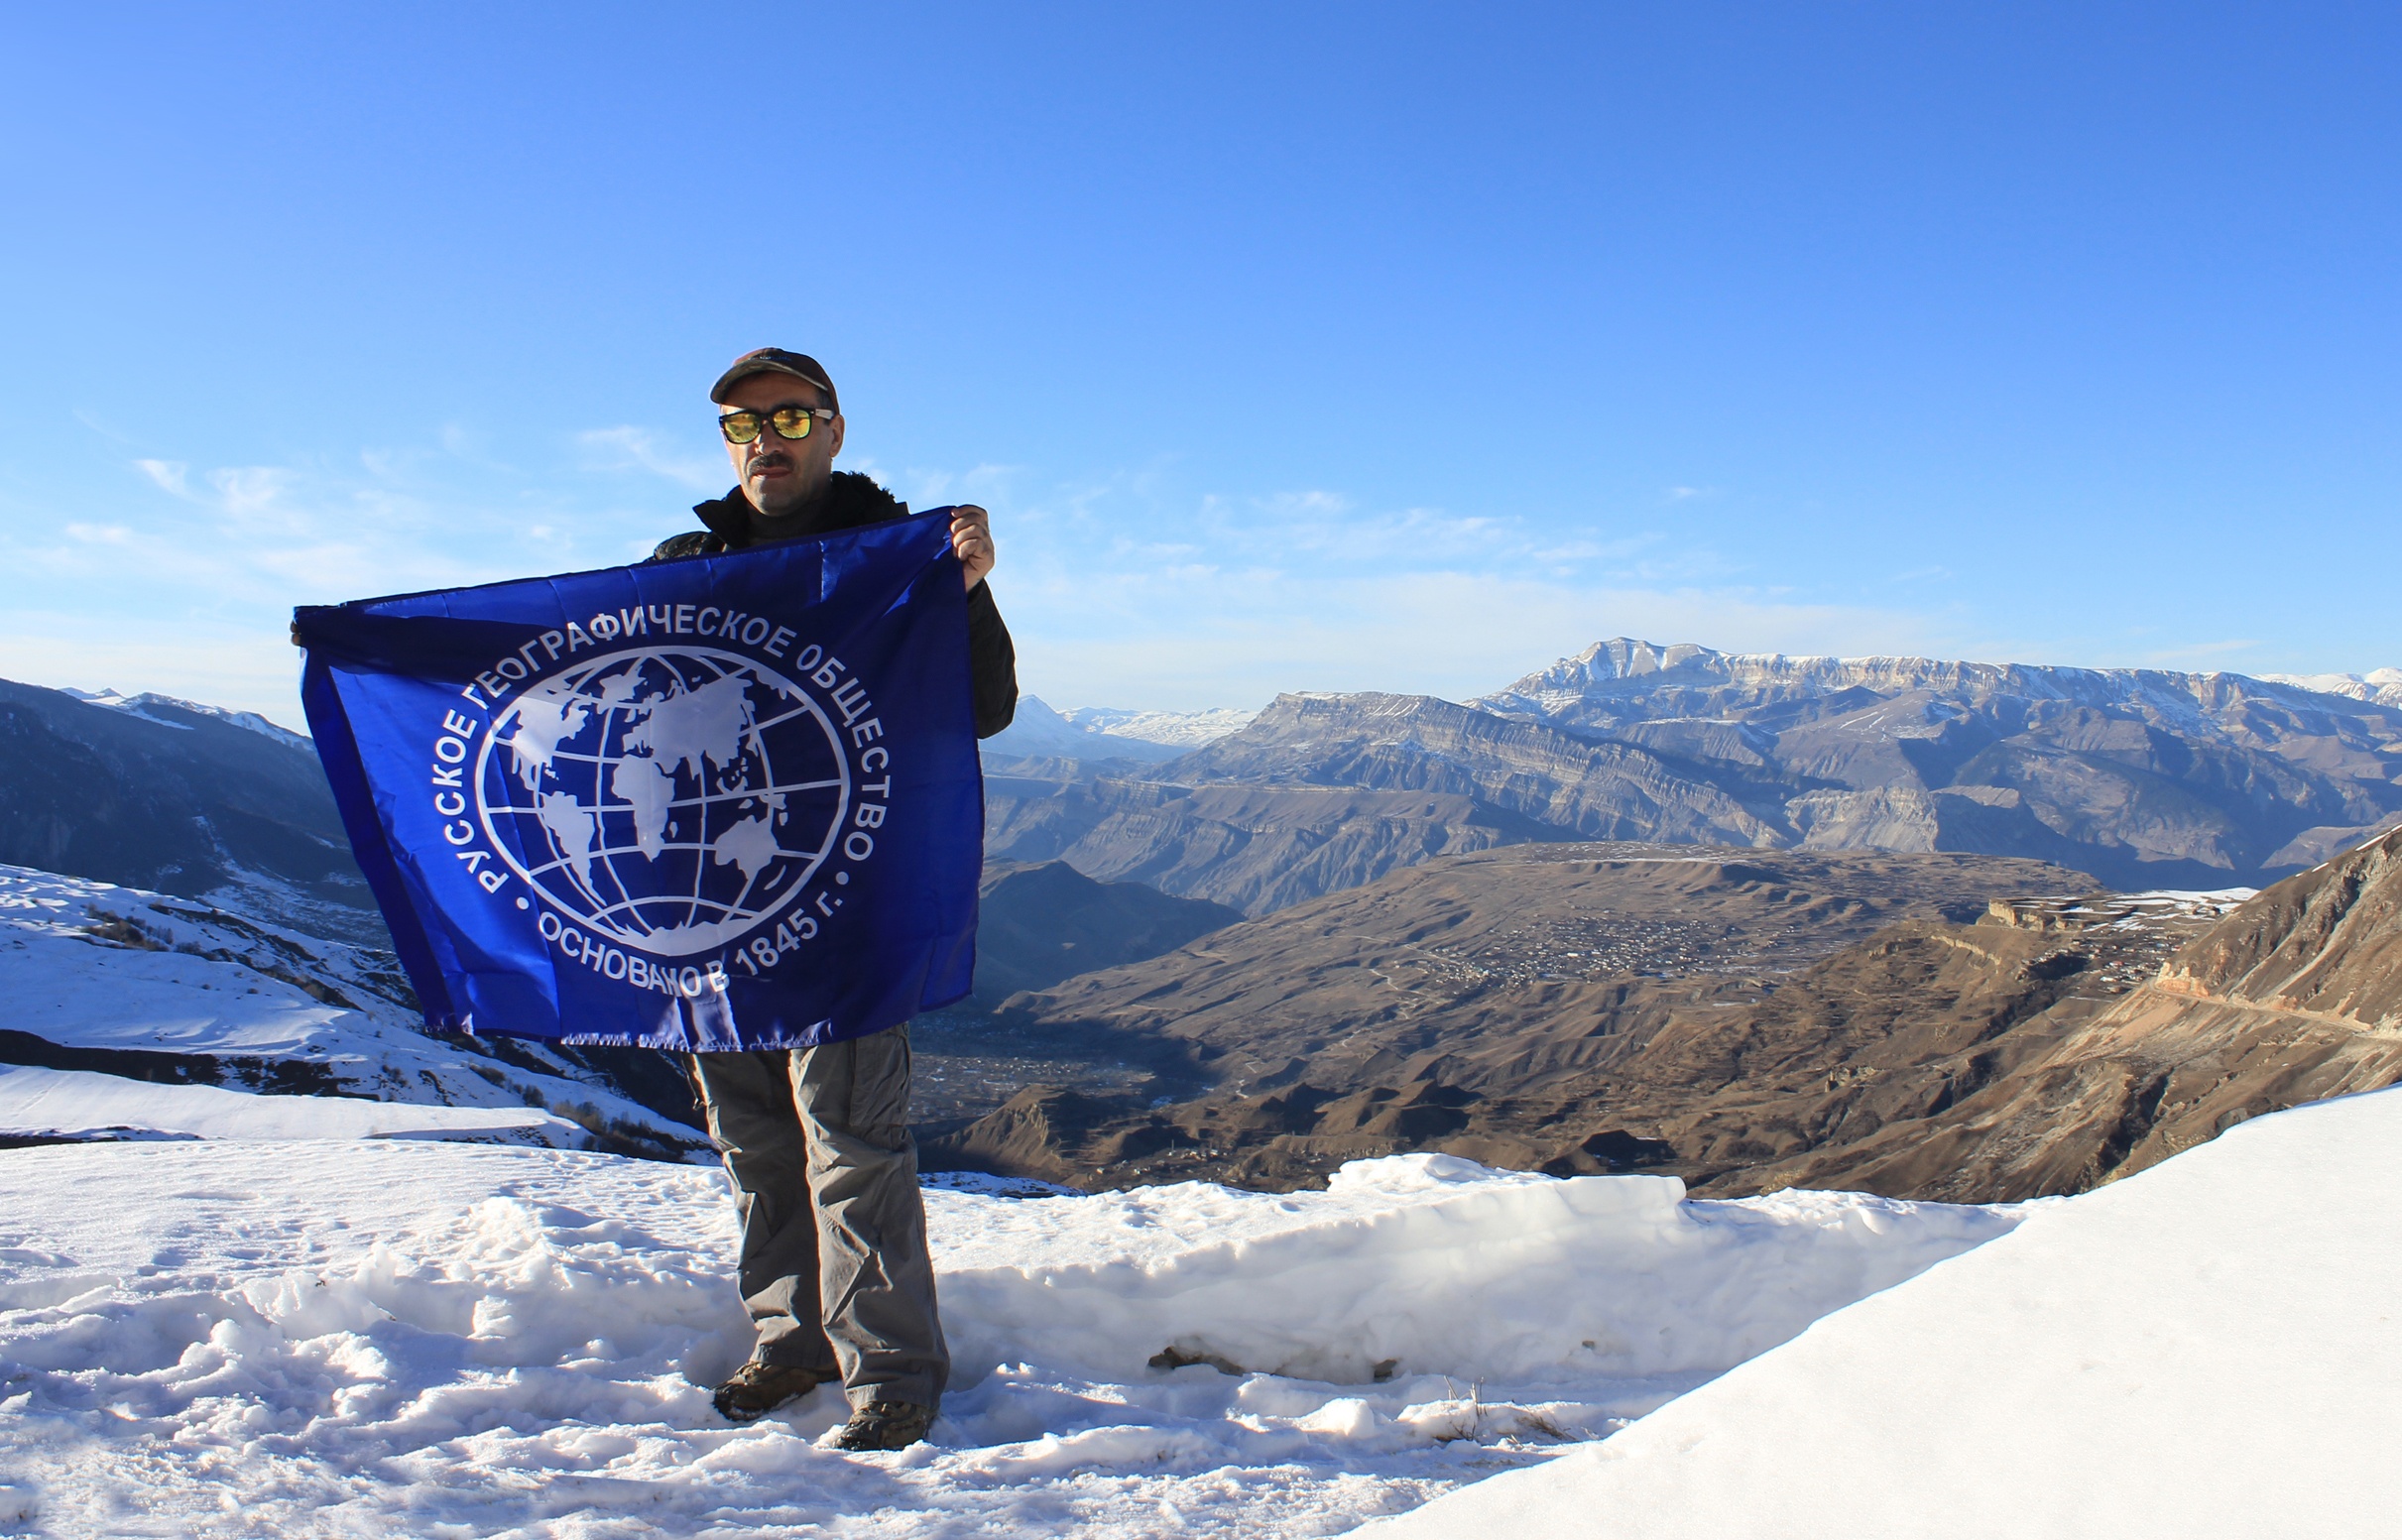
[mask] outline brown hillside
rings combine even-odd
[[[2052,868],[1975,858],[1718,852],[1666,861],[1637,847],[1527,846],[1440,862],[1215,935],[1178,952],[1013,1001],[1016,1017],[1180,1048],[1217,1089],[1170,1107],[1032,1087],[993,1116],[933,1143],[937,1159],[1092,1185],[1206,1177],[1257,1186],[1309,1185],[1345,1160],[1423,1147],[1551,1172],[1640,1169],[1681,1175],[1700,1192],[1731,1195],[1798,1184],[1958,1201],[1995,1201],[2080,1190],[2148,1165],[2253,1115],[2402,1079],[2396,961],[2402,958],[2402,832],[2395,832],[2243,902],[2062,897],[2079,880]]]

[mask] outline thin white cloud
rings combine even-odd
[[[1164,461],[1039,490],[1024,467],[987,464],[956,472],[914,469],[887,480],[918,506],[974,500],[995,508],[1001,559],[994,586],[1019,641],[1023,687],[1054,702],[1180,710],[1255,703],[1287,689],[1380,689],[1463,697],[1491,690],[1613,634],[1740,651],[1940,652],[1943,639],[1923,614],[1822,605],[1743,581],[1744,569],[1652,511],[1547,522],[1497,510],[1380,509],[1323,486],[1250,495],[1180,496]],[[632,560],[690,520],[657,480],[707,491],[728,471],[628,424],[572,436],[557,466],[515,472],[482,460],[472,431],[446,427],[440,442],[353,451],[315,463],[208,468],[161,458],[136,462],[139,473],[174,502],[0,532],[0,558],[43,572],[60,613],[107,615],[104,626],[0,618],[0,671],[41,682],[162,690],[297,720],[285,620],[291,607]]]
[[[1781,602],[1748,591],[1611,589],[1463,572],[1429,572],[1354,578],[1292,575],[1131,580],[1104,593],[1085,588],[1069,597],[1070,614],[1055,607],[1060,596],[1025,593],[995,581],[1018,641],[1024,687],[1052,702],[1190,710],[1265,698],[1285,689],[1379,690],[1462,699],[1488,692],[1609,637],[1625,635],[1663,644],[1694,642],[1727,651],[1858,654],[1935,650],[1941,643],[1920,617],[1876,610]]]
[[[2191,643],[2173,648],[2155,651],[2146,655],[2145,661],[2153,667],[2206,671],[2225,667],[2224,660],[2230,655],[2258,650],[2264,643],[2254,639]]]
[[[660,435],[651,430],[631,425],[584,430],[575,436],[588,468],[609,472],[640,470],[701,491],[724,485],[732,473],[722,459],[679,452],[667,446]]]
[[[157,486],[171,494],[180,497],[188,497],[187,475],[189,467],[181,462],[145,458],[135,460],[134,465]]]

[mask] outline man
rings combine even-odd
[[[803,1050],[693,1054],[691,1074],[736,1192],[743,1226],[738,1282],[759,1336],[751,1360],[714,1393],[715,1406],[732,1421],[751,1421],[820,1383],[840,1380],[854,1411],[836,1441],[845,1450],[901,1449],[923,1438],[947,1378],[948,1354],[939,1323],[907,1111],[911,1053],[905,1023],[861,1038]],[[903,516],[908,510],[869,477],[831,469],[846,427],[831,379],[813,358],[768,347],[738,358],[711,390],[739,487],[695,509],[705,528],[660,543],[652,559],[667,559],[830,533]],[[1013,644],[984,580],[996,561],[986,509],[956,509],[950,534],[968,586],[969,651],[977,734],[987,738],[1011,723],[1017,698]]]

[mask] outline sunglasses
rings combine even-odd
[[[815,418],[831,419],[837,415],[833,409],[787,406],[778,408],[767,414],[744,410],[723,414],[718,418],[723,436],[730,442],[740,444],[751,442],[759,437],[764,426],[772,426],[779,437],[788,440],[801,440],[809,436]]]

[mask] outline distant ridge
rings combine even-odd
[[[2402,668],[2380,668],[2364,674],[2342,673],[2302,675],[2273,673],[2258,676],[2269,681],[2295,685],[2318,692],[2340,695],[2402,707]]]
[[[2391,670],[2303,683],[2230,673],[1738,653],[1617,637],[1467,703],[1381,693],[1282,695],[1239,730],[1156,767],[1081,772],[1027,764],[1020,779],[991,785],[988,850],[1001,860],[1067,860],[1097,879],[1133,878],[1261,914],[1433,857],[1531,839],[1646,840],[1803,850],[1954,851],[2034,859],[2089,873],[2116,888],[2259,887],[2330,858],[2402,821],[2402,700]]]
[[[1841,656],[1809,654],[1721,652],[1695,644],[1665,646],[1623,637],[1600,643],[1469,704],[1550,717],[1612,693],[1608,685],[1639,681],[1647,689],[1678,679],[1804,693],[1859,688],[1882,691],[1938,689],[2014,695],[2028,699],[2119,704],[2222,701],[2232,694],[2324,694],[2376,704],[2402,706],[2402,670],[2380,669],[2368,674],[2271,675],[1943,660],[1909,655]]]
[[[277,725],[260,714],[226,709],[151,692],[128,696],[109,687],[96,692],[64,687],[59,692],[92,704],[118,709],[135,716],[177,727],[186,725],[175,720],[175,713],[208,716],[263,735],[290,746],[313,752],[312,740]]]

